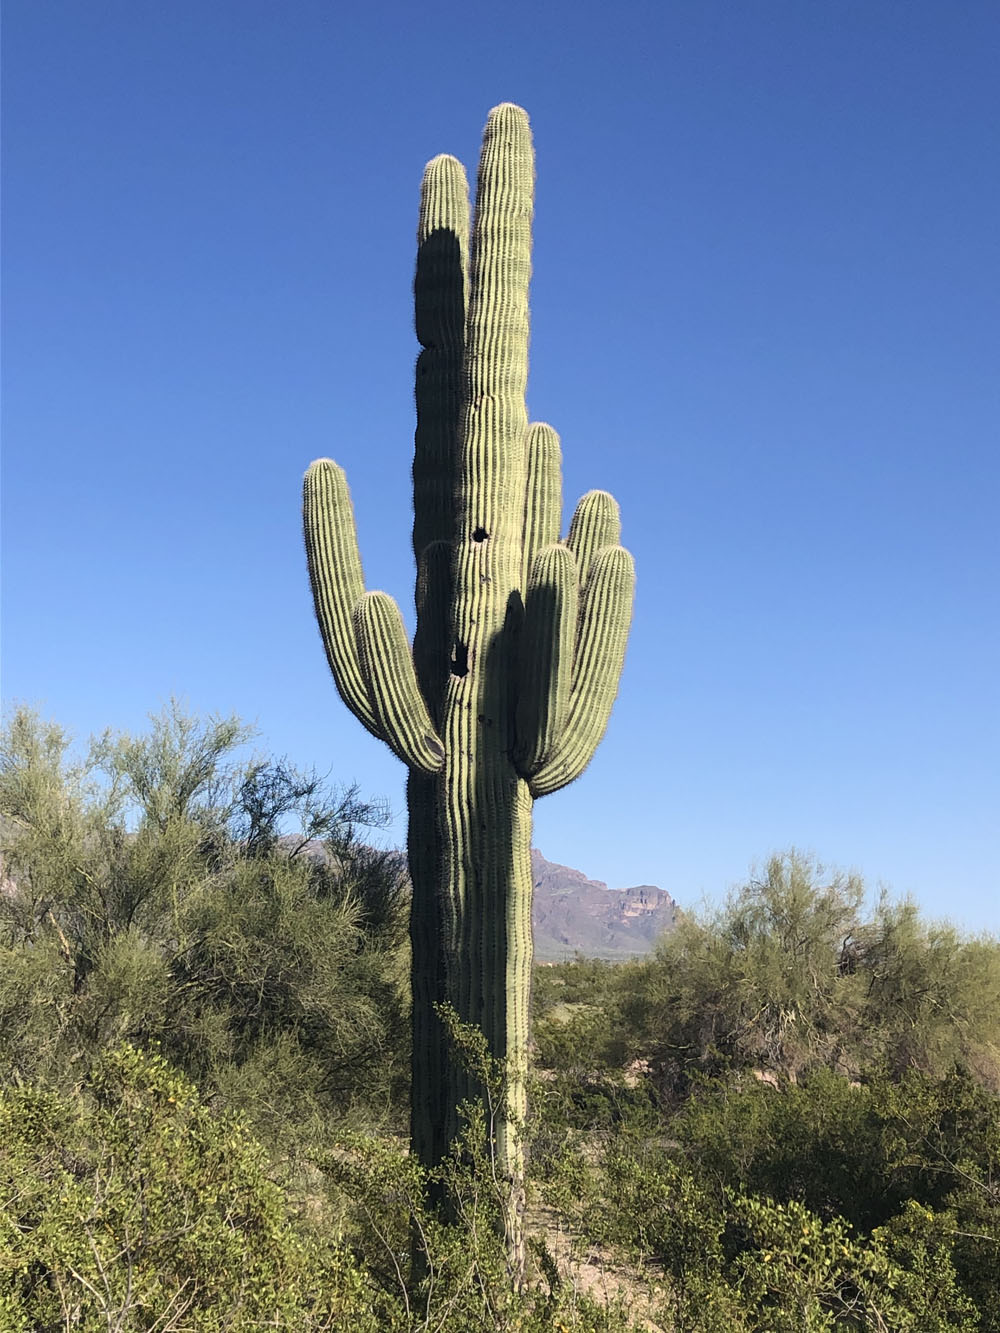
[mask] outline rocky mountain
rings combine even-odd
[[[612,890],[603,882],[589,879],[580,871],[548,861],[534,848],[531,854],[534,885],[533,919],[536,961],[560,961],[578,952],[587,956],[617,960],[644,954],[653,948],[658,937],[673,926],[678,912],[677,906],[668,891],[648,885]]]

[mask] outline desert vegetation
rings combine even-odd
[[[478,1033],[442,1010],[453,1056],[487,1094],[471,1101],[454,1149],[432,1170],[410,1152],[409,884],[401,856],[371,846],[384,815],[377,804],[276,757],[247,755],[251,737],[235,718],[192,719],[174,705],[142,735],[103,735],[78,757],[60,728],[23,709],[9,717],[0,748],[0,1324],[20,1333],[69,1330],[520,1330],[531,1333],[652,1328],[667,1332],[1000,1331],[1000,942],[926,920],[919,911],[792,852],[770,860],[714,912],[687,913],[646,961],[613,965],[586,959],[535,969],[532,1000],[525,1283],[511,1282],[491,1118],[503,1115],[506,1072]]]

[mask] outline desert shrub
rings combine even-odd
[[[603,1012],[586,1009],[563,1018],[542,1020],[534,1029],[538,1055],[529,1098],[532,1136],[536,1153],[548,1144],[561,1141],[568,1129],[580,1129],[598,1133],[621,1125],[655,1132],[661,1118],[655,1089],[649,1079],[623,1067],[617,1059],[600,1057],[600,1041],[611,1020]]]
[[[576,1293],[541,1256],[547,1277],[519,1290],[510,1281],[497,1182],[481,1106],[470,1106],[462,1141],[438,1173],[428,1173],[393,1139],[347,1134],[317,1157],[316,1192],[307,1211],[276,1184],[270,1156],[237,1118],[207,1107],[192,1084],[161,1057],[124,1045],[102,1055],[87,1074],[85,1094],[71,1095],[25,1086],[0,1092],[0,1326],[12,1333],[56,1333],[70,1326],[83,1332],[247,1333],[272,1326],[294,1333],[347,1328],[363,1333],[479,1333],[485,1328],[523,1333],[622,1333],[625,1317]],[[447,1213],[430,1203],[437,1184],[450,1202]],[[410,1267],[415,1239],[420,1262]]]
[[[870,1330],[877,1333],[968,1333],[981,1327],[976,1304],[955,1266],[956,1216],[909,1202],[883,1227],[861,1235],[839,1214],[824,1218],[795,1201],[784,1202],[714,1182],[676,1152],[627,1134],[610,1140],[598,1160],[585,1165],[566,1156],[561,1173],[555,1172],[546,1196],[594,1240],[651,1276],[660,1275],[667,1291],[662,1304],[663,1326],[675,1333],[724,1333],[725,1328],[755,1333],[800,1333],[804,1330]]]
[[[0,1308],[6,1329],[35,1333],[72,1327],[92,1333],[113,1327],[125,1330],[254,1330],[269,1326],[311,1330],[345,1326],[373,1330],[366,1278],[342,1246],[319,1246],[296,1231],[281,1191],[268,1179],[266,1155],[237,1120],[205,1108],[192,1085],[158,1056],[123,1046],[101,1057],[87,1080],[92,1094],[85,1099],[24,1087],[0,1092]]]
[[[146,736],[104,736],[83,761],[73,762],[64,733],[24,710],[16,711],[0,738],[0,848],[7,877],[0,898],[0,1082],[40,1081],[53,1088],[73,1089],[96,1054],[116,1042],[158,1043],[166,1058],[187,1072],[208,1098],[248,1116],[259,1136],[286,1153],[299,1153],[316,1134],[347,1116],[360,1123],[402,1118],[407,1066],[407,882],[400,857],[363,846],[357,829],[380,819],[379,809],[279,761],[240,757],[248,734],[235,719],[192,720],[174,706],[157,718]]]
[[[704,1078],[696,1082],[686,1103],[671,1120],[671,1128],[688,1159],[719,1187],[743,1185],[748,1191],[783,1202],[797,1201],[826,1219],[841,1215],[866,1231],[890,1218],[914,1192],[912,1172],[904,1166],[892,1129],[878,1110],[871,1087],[853,1086],[845,1077],[820,1069],[802,1083],[770,1086],[748,1077],[739,1081]]]
[[[833,1063],[841,1057],[856,1020],[857,999],[852,989],[837,986],[838,960],[846,943],[859,931],[863,886],[854,878],[834,876],[823,886],[817,885],[820,869],[804,858],[794,855],[772,858],[762,874],[732,896],[723,908],[704,917],[686,913],[662,940],[655,957],[637,976],[624,1010],[639,1053],[653,1061],[665,1086],[684,1092],[691,1072],[716,1073],[751,1063],[793,1074],[813,1065]]]
[[[533,1153],[539,1164],[566,1139],[566,1130],[587,1129],[596,1132],[623,1125],[654,1130],[658,1121],[657,1099],[651,1082],[627,1066],[629,1041],[620,1014],[620,996],[629,983],[633,965],[578,958],[573,961],[536,968],[532,1002],[532,1042],[535,1077],[530,1095]]]
[[[609,1010],[613,1008],[623,976],[627,974],[630,964],[612,962],[578,955],[573,959],[556,963],[536,965],[533,975],[532,990],[532,1014],[536,1021],[547,1016],[552,1010],[564,1005],[582,1005]]]
[[[899,1081],[885,1076],[857,1086],[828,1071],[818,1071],[802,1084],[771,1087],[748,1079],[741,1084],[704,1079],[669,1124],[688,1158],[718,1184],[738,1186],[785,1201],[798,1200],[822,1216],[842,1215],[864,1232],[881,1226],[910,1199],[933,1209],[951,1208],[956,1197],[981,1198],[985,1206],[1000,1207],[1000,1101],[966,1072],[958,1068],[941,1080],[912,1070]],[[1000,1227],[1000,1212],[992,1225]]]
[[[857,948],[856,968],[865,990],[857,1033],[858,1064],[886,1068],[896,1076],[911,1068],[939,1078],[958,1063],[967,1068],[983,1086],[1000,1095],[1000,941],[987,934],[967,935],[949,924],[925,921],[913,901],[892,902],[884,894]]]
[[[954,1265],[962,1286],[980,1311],[982,1333],[1000,1333],[1000,1100],[967,1069],[957,1068],[943,1079],[912,1071],[900,1080],[883,1079],[873,1083],[872,1096],[876,1113],[884,1127],[885,1158],[906,1181],[909,1194],[922,1207],[950,1217]]]
[[[623,1027],[631,1034],[632,1053],[650,1061],[663,1091],[682,1098],[693,1074],[759,1067],[792,1078],[826,1067],[854,1076],[887,1068],[898,1075],[910,1067],[939,1077],[960,1060],[987,1086],[1000,1093],[1000,941],[987,936],[967,936],[951,927],[923,921],[913,903],[894,904],[884,895],[871,911],[864,910],[865,889],[858,877],[826,873],[816,863],[793,852],[770,860],[762,873],[731,895],[723,908],[703,915],[685,914],[663,939],[653,959],[633,969],[619,999]]]
[[[848,1224],[839,1216],[825,1221],[796,1202],[783,1204],[738,1192],[730,1192],[730,1245],[732,1252],[726,1275],[751,1314],[752,1327],[783,1333],[798,1333],[802,1330],[891,1330],[895,1333],[970,1333],[980,1327],[974,1304],[960,1286],[952,1261],[952,1219],[910,1203],[887,1227],[876,1230],[870,1238],[854,1238]]]

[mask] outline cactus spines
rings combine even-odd
[[[560,541],[561,463],[559,438],[549,425],[529,422],[526,407],[534,163],[527,115],[507,103],[492,110],[484,134],[471,239],[466,178],[456,159],[441,155],[427,164],[422,185],[414,293],[419,355],[417,364],[413,542],[417,568],[415,637],[410,650],[398,608],[385,593],[365,593],[351,506],[343,471],[321,459],[306,473],[304,510],[307,554],[316,613],[331,670],[344,703],[408,765],[414,1054],[411,1128],[414,1149],[425,1163],[437,1164],[458,1128],[458,1104],[476,1090],[450,1056],[435,1006],[446,1000],[464,1021],[479,1027],[508,1072],[506,1104],[494,1125],[497,1161],[508,1190],[505,1224],[513,1272],[523,1266],[523,1146],[532,939],[530,845],[533,800],[579,777],[603,735],[618,686],[631,614],[634,574],[631,556],[620,546],[618,505],[605,491],[590,492],[578,504],[566,541]]]

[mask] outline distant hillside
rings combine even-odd
[[[533,919],[536,961],[559,961],[579,952],[587,956],[608,959],[622,959],[650,952],[659,936],[674,925],[678,909],[670,893],[657,887],[646,885],[623,889],[610,889],[605,883],[589,879],[580,871],[547,861],[538,850],[531,852],[534,887]]]

